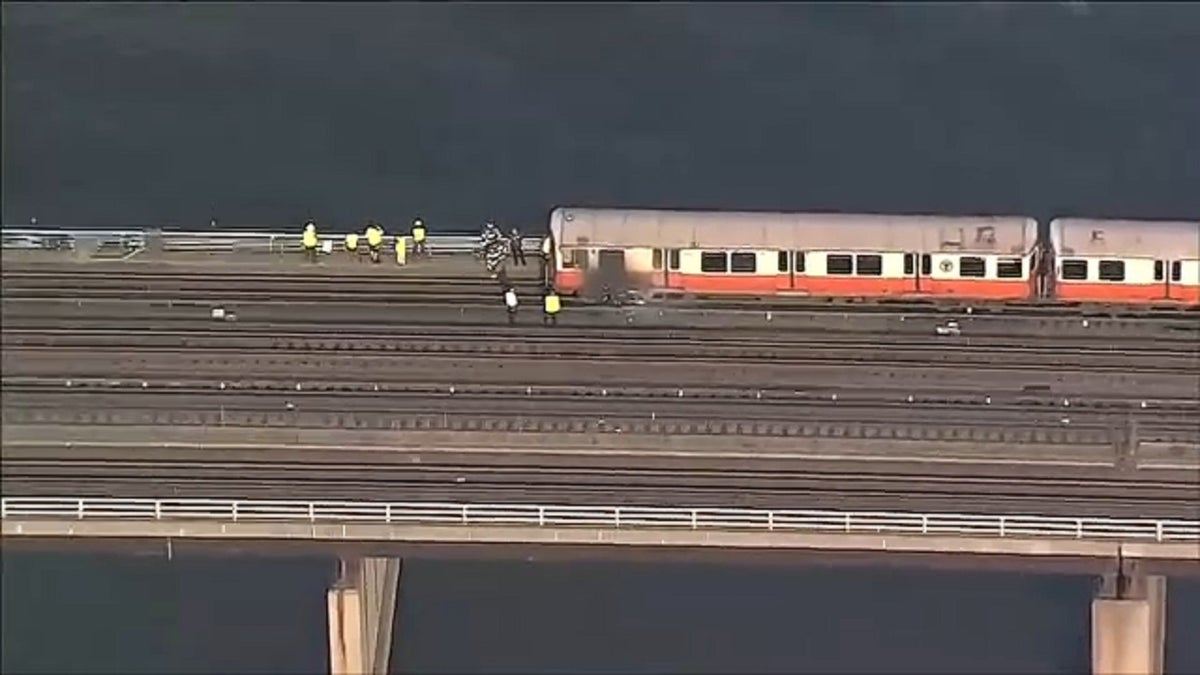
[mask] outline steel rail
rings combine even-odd
[[[6,396],[2,417],[6,424],[55,424],[160,425],[244,428],[281,427],[321,429],[416,429],[454,431],[471,430],[523,432],[720,435],[733,437],[856,438],[994,443],[1034,442],[1055,445],[1119,446],[1130,443],[1130,429],[1136,429],[1136,441],[1196,444],[1199,440],[1194,415],[1150,416],[1114,419],[1111,413],[1082,411],[1065,417],[1062,413],[1013,410],[995,414],[976,411],[968,418],[955,409],[902,409],[890,411],[869,407],[826,410],[812,407],[754,409],[749,407],[731,413],[728,407],[673,405],[651,412],[640,406],[618,407],[611,403],[587,402],[571,407],[504,401],[486,406],[472,405],[464,400],[447,407],[421,402],[410,405],[382,398],[349,404],[342,398],[308,401],[280,396],[249,404],[215,396],[204,400],[169,400],[161,393],[134,400],[111,397],[45,397],[36,401]]]
[[[60,496],[56,497],[6,497],[0,500],[0,519],[7,521],[43,519],[133,521],[140,520],[258,522],[455,525],[477,527],[522,525],[532,527],[676,528],[711,531],[806,532],[855,534],[1067,539],[1113,542],[1200,542],[1200,520],[1122,519],[1028,515],[989,515],[950,513],[674,508],[508,504],[277,500],[111,499]],[[5,536],[21,536],[9,529]]]
[[[945,346],[939,351],[899,344],[891,347],[820,343],[781,346],[769,345],[741,347],[735,344],[712,343],[683,348],[651,341],[590,344],[566,341],[556,345],[538,341],[493,343],[486,340],[395,339],[365,340],[334,338],[289,338],[270,336],[155,334],[132,336],[127,333],[107,336],[24,334],[4,333],[4,352],[9,369],[40,362],[61,363],[66,373],[92,363],[105,367],[98,372],[128,375],[140,368],[196,372],[190,364],[203,367],[205,373],[230,370],[268,376],[273,370],[294,372],[299,361],[306,372],[365,367],[371,358],[381,367],[375,374],[385,379],[413,367],[439,360],[491,359],[528,361],[529,370],[544,369],[546,356],[552,356],[557,367],[570,363],[583,375],[588,367],[605,368],[642,364],[648,366],[687,363],[693,367],[770,366],[779,369],[802,367],[897,368],[927,367],[943,371],[960,371],[964,368],[1012,371],[1194,375],[1200,376],[1200,359],[1172,352],[1114,354],[1105,350],[1072,351]]]
[[[219,453],[199,459],[195,453],[156,452],[154,448],[122,451],[115,448],[97,456],[75,457],[72,448],[62,447],[33,458],[8,452],[0,472],[5,480],[22,481],[34,478],[85,479],[151,479],[150,489],[163,482],[222,481],[277,484],[286,487],[301,483],[313,486],[351,481],[358,485],[386,487],[398,483],[510,485],[514,487],[603,488],[618,490],[635,487],[732,491],[747,490],[782,493],[801,489],[831,492],[867,492],[896,495],[993,496],[1140,501],[1171,501],[1195,509],[1195,491],[1200,488],[1200,477],[1181,471],[1146,479],[1143,474],[1110,471],[1100,475],[1044,475],[1039,472],[985,476],[966,473],[894,474],[855,464],[855,470],[809,469],[767,470],[730,464],[719,469],[647,465],[619,467],[558,466],[545,463],[534,456],[517,454],[500,466],[437,460],[437,456],[423,456],[421,463],[389,463],[342,460],[337,450],[331,450],[316,461],[274,457],[279,451],[259,451],[254,459],[228,459]]]
[[[188,339],[190,348],[200,339],[247,340],[271,339],[271,348],[286,340],[333,340],[332,344],[377,343],[398,345],[419,344],[429,351],[467,344],[529,348],[531,344],[553,349],[626,346],[631,342],[676,354],[712,346],[746,351],[835,348],[879,349],[903,347],[924,352],[1002,350],[1007,354],[1077,354],[1147,358],[1200,357],[1200,344],[1189,334],[1142,335],[1131,337],[988,332],[940,340],[922,325],[900,330],[847,326],[842,328],[826,326],[751,327],[631,325],[559,325],[552,329],[474,320],[455,311],[431,321],[423,316],[356,318],[356,322],[330,321],[325,317],[291,313],[283,316],[241,317],[235,322],[214,321],[211,317],[181,314],[178,309],[153,316],[69,315],[29,317],[5,311],[3,333],[5,344],[71,344],[83,340],[114,340],[127,345],[132,337],[140,341]]]
[[[983,397],[975,389],[859,388],[830,392],[824,387],[798,389],[790,386],[697,386],[686,388],[643,383],[594,386],[571,384],[532,385],[517,381],[500,384],[437,382],[382,383],[376,380],[218,380],[190,378],[186,380],[88,379],[65,381],[57,378],[8,376],[0,379],[3,393],[20,402],[59,397],[78,399],[102,397],[115,400],[136,399],[150,408],[174,406],[163,397],[196,402],[217,397],[233,406],[256,409],[266,397],[283,397],[312,406],[330,405],[334,401],[353,401],[357,409],[414,403],[453,402],[455,406],[507,404],[519,409],[524,406],[588,404],[630,406],[665,403],[673,407],[700,406],[780,408],[802,407],[857,412],[893,410],[918,413],[923,409],[962,412],[1026,413],[1036,411],[1137,415],[1148,418],[1182,416],[1188,421],[1200,420],[1200,401],[1192,397],[1158,397],[1151,402],[1117,392],[1092,393],[1065,400],[1061,395],[1039,392],[1016,392]]]
[[[333,302],[312,299],[271,302],[239,302],[227,297],[188,300],[178,293],[151,300],[134,291],[120,299],[90,299],[78,298],[40,299],[5,297],[4,310],[10,319],[30,320],[47,319],[99,320],[115,316],[136,321],[200,319],[214,306],[228,307],[248,317],[279,322],[295,322],[300,311],[311,324],[429,324],[435,317],[452,324],[486,317],[493,326],[495,317],[504,314],[495,287],[461,304],[462,297],[410,294],[402,300],[406,307],[404,314],[382,313],[378,304],[361,304],[353,293],[341,295]],[[576,306],[561,316],[570,323],[561,328],[578,330],[583,324],[614,325],[637,331],[645,326],[695,332],[710,331],[771,333],[798,331],[920,333],[930,338],[942,317],[911,313],[884,315],[848,311],[831,313],[801,309],[768,310],[758,306],[721,309],[698,306],[649,304],[618,308],[603,306]],[[954,316],[963,327],[964,334],[971,337],[1038,335],[1039,331],[1090,339],[1194,339],[1200,332],[1195,323],[1186,319],[1159,323],[1125,319],[1034,318],[961,315]],[[537,306],[526,309],[524,314],[541,314]]]

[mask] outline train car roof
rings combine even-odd
[[[1050,235],[1055,251],[1061,256],[1102,257],[1132,257],[1166,259],[1200,259],[1200,221],[1163,221],[1069,218],[1063,217],[1050,222]]]
[[[551,214],[550,229],[560,246],[735,249],[785,250],[957,252],[1024,254],[1034,249],[1037,239],[1037,220],[1024,217],[1002,216],[961,217],[904,215],[629,209],[558,207]]]

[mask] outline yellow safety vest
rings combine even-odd
[[[318,243],[318,237],[315,228],[305,228],[303,235],[303,243],[304,247],[309,249],[316,248]]]
[[[357,233],[348,233],[345,238],[345,248],[347,251],[354,252],[357,248],[359,236]]]
[[[382,242],[382,233],[378,228],[372,227],[368,229],[367,234],[368,244],[373,248],[380,246]]]
[[[424,225],[418,226],[412,228],[412,235],[415,242],[420,243],[424,242],[426,235],[426,231]]]
[[[545,313],[552,315],[557,313],[560,311],[561,307],[560,297],[554,293],[545,295],[544,304]]]

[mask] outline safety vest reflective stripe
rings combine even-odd
[[[559,296],[555,294],[550,294],[545,297],[544,302],[545,312],[548,314],[555,314],[559,312],[561,308],[561,305]]]

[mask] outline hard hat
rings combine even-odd
[[[413,225],[416,226],[422,226],[423,224],[422,220],[420,218],[416,218],[415,220],[414,218]]]

